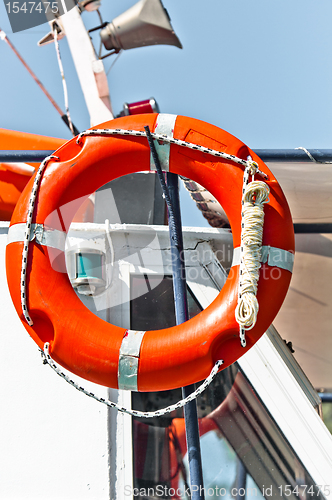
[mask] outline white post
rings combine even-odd
[[[58,19],[66,35],[75,66],[90,116],[91,127],[114,118],[112,111],[107,79],[102,60],[97,59],[92,43],[82,20],[78,7],[75,5],[74,0],[66,0],[67,12]]]

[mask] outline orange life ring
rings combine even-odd
[[[220,294],[209,307],[192,319],[178,326],[157,331],[132,332],[105,322],[87,309],[76,295],[66,274],[56,271],[51,264],[42,242],[30,241],[26,280],[27,304],[34,326],[29,326],[23,316],[20,295],[20,272],[24,242],[9,238],[6,254],[6,263],[9,288],[16,309],[25,327],[40,348],[49,341],[51,354],[54,360],[70,371],[93,382],[115,388],[124,386],[118,383],[119,357],[126,339],[138,337],[140,345],[139,354],[131,353],[137,364],[137,391],[169,390],[205,379],[217,359],[223,359],[225,368],[238,359],[257,341],[270,325],[279,310],[287,292],[291,277],[290,269],[279,268],[276,274],[273,259],[262,264],[257,296],[259,309],[256,325],[246,334],[247,346],[242,348],[239,338],[239,327],[234,317],[238,296],[239,264],[235,263]],[[150,169],[150,152],[146,138],[122,135],[107,137],[98,135],[83,137],[79,145],[74,138],[59,148],[55,154],[59,160],[50,160],[43,174],[34,213],[34,223],[48,226],[55,230],[63,231],[58,219],[51,216],[62,206],[72,207],[67,215],[73,217],[77,207],[73,200],[88,196],[99,187],[119,176]],[[290,211],[281,187],[266,165],[243,143],[228,133],[214,126],[192,118],[176,116],[172,133],[175,138],[233,155],[246,160],[249,154],[259,165],[260,170],[268,175],[267,183],[270,189],[269,203],[265,205],[263,243],[265,247],[277,249],[288,256],[294,254],[294,234]],[[234,247],[239,247],[241,239],[241,206],[243,175],[243,167],[229,160],[172,144],[169,151],[169,170],[196,181],[210,191],[222,205],[229,219],[232,230]],[[159,114],[148,114],[124,117],[102,124],[97,128],[143,130],[147,124],[153,133]],[[31,180],[22,195],[15,209],[11,222],[10,232],[26,222],[33,179]],[[60,258],[64,258],[64,253],[60,252]]]

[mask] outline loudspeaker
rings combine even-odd
[[[140,0],[138,3],[116,18],[101,30],[100,34],[102,42],[107,50],[114,50],[117,52],[122,49],[125,50],[145,46],[162,44],[169,45],[173,45],[182,48],[181,42],[174,32],[167,12],[160,0]]]

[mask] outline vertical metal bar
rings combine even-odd
[[[177,174],[167,173],[167,186],[166,184],[156,149],[148,126],[144,126],[159,179],[163,190],[169,213],[169,224],[171,247],[174,297],[175,305],[176,323],[180,324],[188,320],[189,316],[188,311],[184,253],[180,207],[178,178]],[[184,411],[189,469],[191,496],[191,500],[204,500],[204,488],[200,445],[198,419],[196,401],[194,400],[184,406]],[[192,385],[182,388],[183,398],[195,391],[195,386]]]
[[[178,174],[167,173],[167,184],[175,218],[175,224],[170,224],[171,248],[173,272],[173,281],[176,319],[177,325],[189,320],[187,298],[187,292],[183,243],[179,194]],[[194,500],[204,500],[204,492],[202,467],[196,399],[184,406],[184,415],[185,421],[189,469],[191,492],[191,498]],[[190,385],[182,388],[182,394],[184,398],[196,390],[194,385]],[[176,238],[173,233],[175,225],[177,232]],[[177,240],[177,245],[174,244]]]
[[[236,499],[234,500],[245,500],[246,496],[247,473],[247,472],[241,460],[239,458],[237,461],[236,486],[236,490],[237,492]]]
[[[173,282],[176,320],[177,324],[181,324],[189,319],[187,296],[185,265],[181,219],[179,196],[179,187],[177,174],[169,173],[166,174],[167,185],[173,209],[174,219],[174,224],[170,226],[171,251],[173,267]],[[175,230],[177,234],[175,235]]]

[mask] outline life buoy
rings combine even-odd
[[[192,319],[180,325],[158,331],[136,332],[112,325],[97,317],[87,309],[76,295],[66,274],[57,272],[51,264],[42,239],[34,238],[30,243],[25,279],[27,308],[34,324],[30,327],[22,313],[20,285],[20,274],[24,242],[14,235],[27,220],[33,180],[31,180],[20,198],[12,217],[6,254],[7,277],[12,300],[25,328],[42,350],[46,342],[50,344],[50,354],[54,360],[70,371],[90,381],[110,387],[128,388],[121,378],[134,366],[137,390],[142,391],[168,390],[204,379],[210,372],[216,360],[224,359],[223,367],[229,366],[247,351],[269,327],[280,308],[291,280],[291,266],[278,263],[272,252],[261,268],[257,295],[259,310],[256,325],[246,333],[247,347],[242,347],[239,338],[239,327],[235,317],[238,294],[239,264],[236,260],[224,286],[218,296],[210,306]],[[69,206],[65,217],[73,217],[77,208],[74,201],[88,196],[101,186],[117,177],[151,168],[150,151],[146,138],[132,135],[114,135],[106,138],[101,134],[82,136],[78,144],[75,138],[58,149],[54,155],[58,158],[49,160],[42,177],[33,214],[35,227],[44,228],[46,223],[50,232],[63,234],[64,229],[57,218],[51,219],[63,205]],[[266,181],[270,189],[269,202],[265,207],[263,245],[265,249],[279,251],[279,261],[294,254],[294,237],[292,220],[287,202],[280,186],[265,164],[243,143],[228,133],[214,126],[198,120],[181,116],[174,116],[170,132],[174,138],[226,153],[245,160],[250,155],[268,177]],[[210,191],[222,205],[229,219],[232,230],[234,247],[238,249],[241,239],[241,207],[243,176],[243,167],[229,159],[214,157],[202,150],[184,148],[175,143],[169,146],[166,161],[168,170],[194,180]],[[100,125],[98,129],[116,129],[142,131],[147,124],[151,131],[162,130],[158,124],[164,115],[148,114],[124,117]],[[127,366],[122,373],[121,363]],[[64,258],[64,252],[60,252],[60,258]]]

